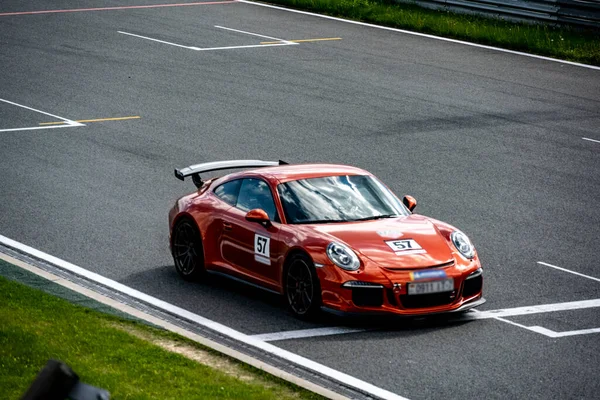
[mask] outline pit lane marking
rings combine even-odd
[[[229,46],[205,48],[201,48],[194,46],[188,46],[144,36],[122,31],[117,31],[118,33],[131,36],[164,44],[196,51],[209,51],[220,50],[243,49],[249,48],[270,47],[297,45],[299,44],[297,43],[273,37],[240,30],[219,26],[214,26],[217,28],[235,32],[264,38],[271,39],[277,41],[272,44],[243,45],[239,46]]]
[[[591,139],[589,138],[584,137],[581,139],[588,141],[594,142],[596,143],[600,143],[600,140]]]
[[[25,11],[17,12],[10,12],[0,13],[0,16],[32,15],[39,14],[62,13],[97,11],[123,10],[132,9],[146,9],[153,8],[176,7],[188,6],[209,5],[222,4],[235,3],[238,1],[232,0],[227,0],[225,1],[203,2],[168,4],[142,5],[132,6],[103,7],[95,8],[62,9],[54,10]]]
[[[543,265],[552,268],[566,272],[579,276],[599,282],[600,282],[600,279],[587,275],[577,272],[560,267],[550,264],[544,262],[538,261],[537,263],[541,265]]]
[[[268,342],[269,341],[274,341],[295,339],[313,337],[353,333],[365,332],[368,329],[358,328],[334,327],[328,327],[324,328],[318,328],[299,330],[285,331],[261,334],[253,335],[251,337]]]
[[[72,127],[85,126],[84,124],[65,118],[43,111],[17,103],[7,100],[0,98],[0,101],[5,103],[29,110],[38,113],[52,117],[63,121],[61,125],[51,126],[42,126],[28,127],[18,128],[0,129],[0,132],[9,132],[20,131],[33,130],[46,129],[59,128]]]
[[[108,121],[117,121],[126,120],[137,119],[142,118],[139,116],[126,116],[128,117],[124,117],[102,118],[98,119],[78,120],[74,122],[83,123],[101,122]],[[54,125],[58,125],[65,124],[65,122],[63,121],[60,121],[56,122],[47,122],[39,123],[39,125],[45,126]]]
[[[458,315],[454,318],[449,318],[449,322],[454,322],[478,320],[493,319],[523,328],[538,333],[552,335],[551,337],[559,337],[600,332],[600,328],[589,329],[578,331],[558,332],[554,332],[542,327],[529,327],[504,319],[504,318],[517,316],[583,309],[600,307],[600,299],[587,300],[559,303],[537,305],[484,311],[470,310]],[[327,327],[329,328],[315,328],[302,330],[286,331],[258,334],[251,336],[251,337],[265,341],[272,341],[296,339],[344,334],[356,333],[377,330],[369,328]]]
[[[341,40],[343,39],[339,37],[336,37],[332,38],[318,38],[312,39],[292,40],[287,41],[289,42],[297,43],[308,42],[329,41]],[[262,42],[260,43],[264,45],[267,44],[275,44],[279,42]]]
[[[222,324],[186,310],[182,308],[139,291],[103,276],[1,235],[0,236],[0,244],[18,251],[33,258],[50,264],[54,267],[71,273],[117,292],[123,293],[131,298],[148,304],[159,310],[179,317],[198,325],[215,331],[224,336],[244,343],[248,346],[279,357],[292,365],[296,365],[318,373],[326,377],[339,382],[375,397],[388,400],[407,400],[407,398],[391,392],[362,380],[314,361],[255,338]],[[241,360],[277,375],[274,367],[259,361],[253,364],[250,357],[246,356]],[[217,351],[236,357],[228,347],[218,344]],[[208,342],[216,343],[202,337],[197,337],[209,346]],[[0,259],[5,254],[0,251]],[[279,376],[285,378],[284,374]]]

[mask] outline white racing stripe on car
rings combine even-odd
[[[54,265],[60,268],[95,282],[160,309],[215,331],[232,339],[239,341],[290,362],[308,369],[363,392],[368,393],[378,398],[394,400],[406,400],[406,398],[339,371],[318,363],[306,358],[275,346],[264,341],[242,333],[226,326],[151,296],[95,273],[11,239],[0,235],[0,243],[7,246]]]

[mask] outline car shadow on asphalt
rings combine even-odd
[[[251,334],[269,331],[306,329],[326,327],[346,327],[359,329],[395,332],[407,334],[419,334],[433,329],[438,330],[468,323],[468,320],[461,320],[460,315],[445,314],[423,317],[401,317],[390,315],[336,315],[324,312],[309,321],[298,320],[288,311],[281,296],[222,276],[209,274],[196,282],[188,282],[180,278],[173,265],[163,265],[135,273],[119,281],[121,283],[205,317],[245,331],[249,329]]]

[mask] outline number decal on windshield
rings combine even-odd
[[[397,255],[418,254],[422,254],[427,252],[414,240],[412,239],[408,239],[404,240],[396,240],[384,241]]]
[[[267,265],[271,265],[270,258],[270,237],[257,234],[255,234],[254,241],[254,250],[255,254],[254,257],[256,261]]]

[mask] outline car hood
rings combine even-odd
[[[410,216],[380,220],[356,222],[312,225],[313,229],[339,239],[364,256],[375,262],[381,267],[392,270],[425,268],[439,266],[453,261],[453,256],[448,242],[436,228],[432,222],[425,217],[414,214]],[[414,249],[400,249],[407,246],[405,242],[394,244],[394,241],[407,241],[412,240],[410,244]],[[389,245],[395,246],[396,251]]]

